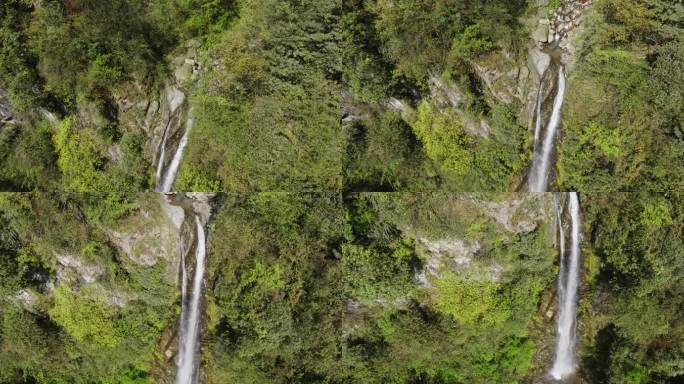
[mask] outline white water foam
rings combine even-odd
[[[181,313],[181,320],[179,336],[179,358],[177,376],[176,380],[177,384],[191,384],[197,382],[198,370],[194,359],[199,352],[200,307],[202,287],[205,267],[206,245],[205,231],[200,220],[199,216],[195,216],[197,233],[196,246],[196,262],[191,295],[191,300],[188,308],[184,305],[182,311],[190,310],[188,314]],[[185,272],[185,267],[183,267],[183,278],[186,279]],[[186,288],[183,284],[183,292],[185,297],[186,292]]]
[[[554,102],[552,114],[547,127],[541,149],[536,144],[533,163],[530,171],[528,184],[530,192],[543,192],[547,191],[548,185],[549,168],[557,131],[561,121],[561,110],[563,105],[565,90],[565,73],[561,65],[558,75],[558,87]]]
[[[576,324],[579,276],[579,270],[581,231],[579,199],[577,192],[570,192],[568,200],[571,222],[571,241],[570,258],[566,261],[564,255],[564,240],[561,240],[561,256],[560,260],[561,266],[561,275],[558,288],[559,308],[557,327],[558,339],[554,362],[550,374],[555,380],[560,380],[574,373],[576,369],[575,353],[576,343]],[[561,224],[560,235],[564,236]]]

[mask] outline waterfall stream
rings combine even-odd
[[[538,146],[542,123],[541,120],[541,109],[543,94],[543,82],[540,82],[535,109],[535,124],[534,139],[534,143],[535,153]]]
[[[563,67],[561,65],[558,72],[558,77],[557,92],[554,101],[553,110],[545,132],[543,142],[539,143],[537,129],[535,129],[535,146],[533,163],[529,175],[528,186],[530,192],[545,192],[548,188],[549,169],[555,141],[557,135],[557,131],[561,121],[561,110],[563,105],[565,90],[565,75]],[[538,107],[536,111],[537,125],[541,124],[541,109],[540,100],[538,100]]]
[[[565,236],[560,216],[560,211],[558,212],[560,241],[560,273],[558,285],[558,295],[559,307],[557,321],[557,329],[558,339],[555,354],[555,359],[550,374],[555,380],[560,380],[574,373],[576,369],[575,353],[576,341],[576,324],[579,278],[579,273],[581,230],[579,198],[577,192],[569,192],[568,197],[568,205],[571,223],[571,243],[569,259],[565,257]]]
[[[168,109],[168,119],[165,124],[161,142],[158,149],[159,156],[158,157],[155,178],[155,191],[166,193],[170,192],[174,184],[185,149],[187,145],[189,132],[193,125],[193,119],[188,116],[184,127],[180,122],[186,108],[182,107],[187,104],[185,94],[176,86],[172,85],[167,87],[163,92],[166,96],[165,98]],[[170,163],[166,165],[166,155],[170,139],[178,130],[184,128],[183,134]]]
[[[177,384],[191,384],[197,382],[197,378],[199,373],[198,365],[195,359],[199,351],[200,308],[202,288],[205,267],[206,245],[206,240],[204,228],[200,219],[199,215],[195,215],[196,233],[196,260],[194,276],[192,282],[192,289],[190,292],[190,303],[187,302],[187,271],[183,259],[182,274],[182,298],[183,302],[179,330],[179,352],[178,369],[176,379]]]
[[[166,172],[161,180],[161,188],[159,184],[157,186],[158,191],[166,193],[170,192],[176,179],[179,168],[188,140],[188,136],[193,124],[193,118],[188,118],[186,123],[185,130],[170,164],[169,165]],[[163,148],[161,154],[163,157],[164,152]]]
[[[165,152],[168,139],[168,132],[169,128],[167,123],[164,131],[162,140],[159,151],[160,155],[159,156],[156,173],[156,184],[155,182],[157,192],[169,192],[167,191],[162,191],[161,187],[163,183],[163,172],[165,157]]]

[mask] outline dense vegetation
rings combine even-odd
[[[149,188],[150,170],[153,159],[147,148],[151,133],[142,126],[125,121],[122,115],[130,107],[129,102],[140,103],[145,94],[154,94],[169,74],[168,56],[189,38],[201,38],[208,31],[225,29],[234,17],[233,5],[231,1],[157,1],[153,2],[120,0],[104,2],[87,0],[30,2],[22,0],[7,0],[0,5],[0,91],[6,92],[18,124],[0,126],[0,190],[54,190],[104,192],[145,190]]]
[[[591,18],[579,41],[577,67],[571,75],[564,125],[563,139],[560,145],[560,162],[561,188],[568,190],[593,191],[671,191],[682,189],[684,177],[684,134],[682,130],[684,119],[684,76],[684,11],[682,5],[660,0],[597,0],[592,9]]]
[[[553,351],[558,251],[553,195],[502,193],[522,189],[533,151],[531,112],[539,86],[552,80],[555,63],[541,80],[534,71],[530,35],[559,0],[0,0],[0,192],[0,215],[0,383],[149,383],[173,380],[177,322],[180,309],[177,270],[184,229],[174,229],[162,196],[151,193],[164,126],[170,85],[177,86],[187,96],[174,119],[194,121],[174,189],[189,191],[218,191],[208,226],[208,270],[203,298],[202,373],[208,383],[537,383],[546,374]],[[581,378],[590,383],[680,383],[684,378],[684,197],[678,190],[684,186],[684,11],[680,0],[594,0],[564,55],[571,59],[557,153],[557,189],[581,191],[583,233],[578,352]],[[166,155],[178,146],[179,132],[173,132]]]
[[[554,342],[554,320],[546,313],[553,307],[557,252],[554,201],[551,195],[409,193],[313,194],[264,193],[247,195],[220,194],[217,198],[217,210],[208,230],[209,271],[206,280],[202,370],[209,382],[386,383],[534,382],[547,371]],[[153,382],[173,374],[173,361],[166,356],[178,318],[178,291],[168,269],[176,256],[176,244],[159,242],[159,229],[170,225],[161,217],[158,194],[139,194],[128,217],[105,224],[89,208],[98,197],[81,194],[0,194],[0,305],[0,382],[100,382],[104,383]],[[684,320],[681,316],[684,239],[684,202],[681,195],[622,194],[583,194],[583,272],[579,320],[581,375],[591,383],[674,383],[682,378]],[[147,264],[116,241],[125,233],[139,235],[157,264]]]
[[[545,224],[538,208],[551,206],[550,196],[528,197],[515,213],[525,229],[507,230],[485,210],[486,203],[505,204],[509,196],[366,194],[353,195],[264,193],[252,195],[220,195],[221,207],[209,228],[210,273],[207,277],[206,342],[204,364],[208,381],[273,382],[512,382],[525,376],[534,363],[535,340],[530,332],[532,323],[540,323],[536,307],[544,290],[553,284],[553,227]],[[83,210],[86,195],[38,194],[3,194],[0,207],[2,238],[0,329],[0,382],[128,382],[156,380],[166,345],[159,341],[163,334],[174,331],[178,307],[172,304],[178,294],[164,272],[165,263],[149,266],[138,263],[112,241],[118,233],[169,225],[162,222],[140,222],[158,210],[158,195],[140,194],[132,217],[105,225]],[[447,251],[429,250],[439,240],[454,245]],[[465,244],[474,251],[458,256],[459,248]]]
[[[587,374],[597,382],[618,383],[677,383],[684,377],[684,345],[682,341],[684,331],[682,279],[684,275],[684,195],[677,193],[664,195],[611,193],[592,195],[588,199],[586,228],[591,234],[591,248],[587,247],[587,279],[588,290],[583,300],[584,341],[587,346],[584,353]]]
[[[112,244],[101,224],[84,209],[84,198],[95,201],[99,196],[48,193],[20,194],[4,194],[0,195],[0,383],[27,383],[128,383],[143,382],[159,357],[156,349],[162,330],[175,322],[175,312],[169,310],[177,295],[173,282],[164,277],[165,262],[151,267],[145,267],[133,262]],[[156,196],[140,196],[138,204],[153,210]]]
[[[245,191],[346,189],[379,191],[432,189],[442,185],[451,190],[505,190],[524,167],[525,128],[517,124],[513,106],[500,105],[486,98],[469,62],[489,53],[488,60],[497,60],[504,49],[517,53],[524,36],[515,19],[524,8],[523,2],[403,1],[391,6],[383,2],[360,2],[307,1],[292,3],[268,0],[243,1],[239,19],[232,28],[221,35],[207,51],[206,61],[214,66],[197,86],[194,104],[198,122],[179,185],[180,189]],[[428,101],[418,102],[428,91],[430,74],[465,86],[467,118],[448,111],[440,115]],[[465,126],[489,118],[491,135],[488,139],[470,137]],[[419,107],[417,112],[398,113],[385,105],[393,96]],[[340,108],[345,116],[340,123]]]
[[[529,109],[538,84],[530,73],[528,49],[531,26],[557,1],[541,7],[530,1],[378,1],[186,0],[97,2],[84,0],[31,2],[11,0],[0,5],[0,101],[5,93],[17,122],[0,128],[0,184],[3,190],[136,191],[151,189],[160,133],[140,106],[153,105],[164,87],[190,54],[200,74],[181,81],[196,121],[176,186],[180,190],[263,191],[320,191],[515,190],[522,185],[532,152]],[[559,148],[559,189],[564,190],[603,191],[672,190],[681,187],[684,146],[682,139],[682,6],[658,0],[598,0],[588,9],[583,29],[573,38],[574,52]]]
[[[553,280],[550,267],[555,257],[548,228],[542,225],[529,232],[511,233],[485,215],[474,197],[445,195],[360,194],[341,199],[338,195],[266,194],[234,197],[218,215],[211,230],[226,236],[213,237],[209,248],[214,266],[209,280],[214,281],[210,326],[214,329],[208,349],[207,371],[212,383],[239,380],[244,383],[333,382],[396,383],[429,382],[475,382],[506,383],[519,380],[530,368],[535,347],[529,332],[541,293]],[[426,242],[442,240],[453,241],[463,240],[478,249],[464,265],[453,264],[457,255],[431,253]],[[423,284],[417,284],[415,275],[429,262],[435,270]],[[544,202],[534,200],[526,208],[531,209]],[[530,215],[523,208],[518,213],[523,216]]]

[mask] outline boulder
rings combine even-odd
[[[171,205],[166,195],[160,194],[145,194],[139,204],[141,208],[132,215],[119,221],[113,226],[103,229],[109,239],[118,249],[122,259],[124,268],[147,268],[158,266],[165,268],[165,280],[170,284],[175,284],[179,266],[181,241],[180,229],[185,217],[184,208]],[[117,303],[121,303],[121,300],[113,300]]]
[[[538,222],[553,223],[553,218],[551,215],[555,212],[552,208],[554,203],[552,194],[520,194],[515,197],[501,201],[495,201],[473,200],[477,205],[482,208],[486,214],[502,226],[508,231],[519,234],[532,232],[537,226]]]
[[[548,32],[549,30],[548,25],[540,23],[533,34],[533,38],[537,41],[539,42],[546,43],[548,40]]]
[[[528,59],[530,63],[532,68],[536,71],[538,78],[541,78],[545,72],[548,68],[551,62],[551,57],[547,54],[543,52],[536,47],[531,47],[528,52]]]
[[[39,303],[39,298],[37,294],[30,289],[22,289],[14,295],[14,300],[25,310],[31,313],[37,314],[40,312]]]
[[[414,278],[418,286],[425,288],[434,288],[430,281],[433,277],[439,279],[445,271],[450,271],[456,273],[462,273],[468,275],[470,278],[481,281],[498,281],[501,277],[505,269],[504,267],[495,261],[489,261],[477,260],[476,256],[482,246],[478,241],[470,241],[458,239],[446,239],[430,240],[423,238],[418,240],[423,247],[427,256],[423,270],[418,270]]]
[[[0,122],[8,122],[13,120],[13,115],[11,111],[8,98],[4,90],[0,89]]]
[[[61,253],[57,253],[55,256],[60,267],[57,272],[57,277],[58,281],[72,281],[74,272],[79,279],[86,283],[94,283],[105,271],[104,267],[98,263],[92,262],[87,262],[83,260],[76,255],[65,252]]]

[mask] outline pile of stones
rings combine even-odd
[[[583,11],[592,4],[592,0],[572,0],[570,1],[564,1],[558,8],[549,11],[548,17],[540,20],[538,29],[535,33],[535,39],[542,43],[549,43],[560,42],[567,38],[570,32],[581,25],[582,19]]]

